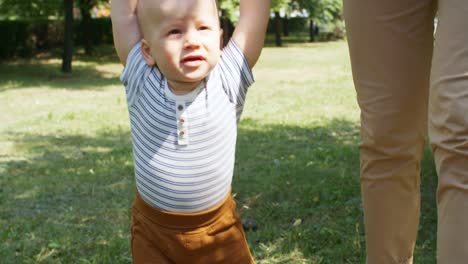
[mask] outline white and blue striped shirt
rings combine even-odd
[[[162,210],[177,212],[197,212],[211,208],[223,200],[229,192],[233,174],[234,160],[237,131],[237,125],[242,111],[247,90],[254,80],[244,55],[232,39],[223,50],[223,55],[208,77],[193,91],[186,95],[178,96],[172,93],[167,84],[166,80],[157,67],[149,67],[142,56],[139,43],[134,46],[130,52],[121,79],[125,86],[131,126],[136,185],[140,196],[149,204]]]

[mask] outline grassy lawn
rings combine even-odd
[[[3,62],[0,67],[0,263],[130,263],[129,236],[130,208],[134,187],[129,125],[124,90],[118,78],[122,68],[108,46],[98,58],[75,56],[74,73],[71,77],[59,74],[60,60],[48,57],[26,61]],[[342,42],[290,44],[282,48],[266,47],[254,71],[256,81],[249,93],[239,132],[233,189],[242,218],[255,220],[259,228],[247,231],[247,238],[257,263],[365,263],[365,246],[359,183],[359,113],[353,88],[346,43]],[[435,191],[437,181],[431,154],[427,149],[422,166],[422,214],[415,263],[435,263],[435,240],[436,228]]]

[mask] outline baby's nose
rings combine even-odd
[[[192,48],[200,46],[200,37],[198,33],[196,32],[190,32],[186,34],[185,43],[184,43],[185,48]]]

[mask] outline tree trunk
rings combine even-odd
[[[64,28],[64,47],[62,61],[62,72],[67,73],[72,73],[72,67],[73,45],[73,0],[64,0],[65,23]]]
[[[311,19],[309,25],[309,38],[310,36],[309,41],[311,42],[315,42],[315,36],[317,32],[316,24],[315,24],[314,20]]]
[[[81,27],[83,34],[83,43],[86,55],[91,55],[93,51],[93,47],[91,33],[91,16],[90,11],[92,7],[89,3],[84,3],[86,4],[82,4],[80,9],[82,17],[81,26]]]
[[[274,12],[275,16],[274,18],[275,26],[275,43],[277,47],[282,46],[282,40],[281,36],[282,36],[281,22],[281,18],[278,10]]]
[[[289,35],[289,18],[286,14],[283,20],[283,35],[286,37],[290,36]]]

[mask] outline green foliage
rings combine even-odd
[[[274,12],[284,10],[288,15],[294,11],[301,11],[306,10],[309,15],[309,19],[320,25],[321,31],[316,37],[317,40],[321,40],[340,39],[344,37],[344,25],[342,17],[342,0],[271,0],[271,11]],[[239,0],[219,0],[220,8],[223,12],[223,16],[226,17],[235,24],[237,22],[238,18],[236,11],[238,10]],[[298,28],[303,28],[303,30],[308,31],[308,26],[309,22],[304,21],[302,27],[298,27],[294,24],[288,26],[292,26],[291,31],[297,31]],[[272,25],[272,21],[270,21],[269,32],[274,32],[274,28]]]
[[[222,14],[223,17],[229,19],[232,23],[236,24],[239,18],[237,14],[237,13],[239,6],[239,0],[220,0],[218,1],[219,5],[219,9],[221,10]]]
[[[271,7],[272,11],[278,11],[283,8],[287,8],[288,5],[291,0],[271,0]]]
[[[107,8],[110,9],[110,0],[76,0],[75,2],[75,6],[80,9],[81,12],[88,12],[89,15],[89,13],[93,7],[103,8]]]
[[[5,18],[12,18],[10,19],[24,18],[45,17],[52,16],[57,16],[61,15],[62,11],[62,1],[58,0],[33,0],[29,1],[23,0],[20,1],[16,0],[0,0],[0,14]]]
[[[32,0],[28,1],[24,0],[0,0],[0,18],[15,19],[33,18],[42,17],[46,18],[51,16],[56,17],[63,17],[63,0]],[[108,6],[109,0],[77,0],[73,2],[75,6],[81,9],[85,9],[90,10],[94,5],[101,6]]]
[[[316,20],[321,23],[328,23],[333,22],[337,20],[342,20],[342,0],[292,0],[292,2],[296,3],[299,8],[307,10],[309,14],[310,18]]]
[[[319,34],[315,36],[315,40],[327,40],[340,39],[344,38],[344,24],[342,14],[342,0],[291,0],[290,5],[289,4],[291,10],[306,10],[309,15],[310,23],[314,23],[319,26]]]

